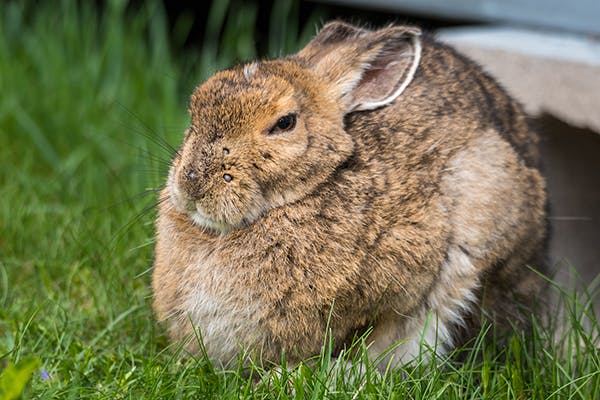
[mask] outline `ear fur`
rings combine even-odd
[[[347,112],[376,109],[392,102],[403,92],[413,79],[420,60],[421,53],[420,32],[418,28],[407,26],[394,26],[375,31],[370,31],[341,22],[334,21],[325,25],[317,35],[297,56],[304,59],[313,70],[332,84],[331,89],[339,98]]]

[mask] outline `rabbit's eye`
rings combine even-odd
[[[275,133],[279,133],[291,130],[295,127],[297,118],[296,114],[290,114],[283,117],[279,118],[275,125],[270,129],[269,133],[273,134]]]

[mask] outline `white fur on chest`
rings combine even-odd
[[[388,318],[381,324],[375,327],[370,338],[372,342],[369,348],[369,352],[373,358],[388,351],[393,345],[394,350],[385,358],[395,365],[400,365],[409,361],[418,356],[422,348],[435,350],[439,354],[443,354],[454,345],[451,331],[452,327],[462,324],[465,316],[476,303],[475,292],[479,286],[479,280],[476,269],[471,259],[456,246],[451,246],[448,252],[446,261],[442,264],[438,279],[425,303],[411,315],[395,315]]]
[[[243,349],[260,339],[258,324],[261,306],[251,297],[250,291],[234,287],[235,276],[223,276],[225,268],[217,263],[217,258],[208,252],[198,251],[194,261],[188,268],[190,277],[182,307],[188,311],[187,317],[196,330],[200,332],[207,354],[211,360],[219,362],[225,365],[235,360]]]

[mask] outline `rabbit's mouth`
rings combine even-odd
[[[218,234],[225,234],[241,228],[254,222],[262,212],[257,211],[253,212],[248,211],[248,215],[244,215],[239,211],[230,213],[233,215],[224,215],[219,218],[215,218],[205,211],[200,202],[191,199],[178,189],[176,185],[168,185],[170,200],[176,209],[186,214],[195,225],[203,229],[208,229]]]
[[[182,193],[174,186],[169,189],[171,201],[176,209],[188,215],[194,224],[201,228],[205,229],[207,228],[220,234],[224,234],[236,229],[237,227],[231,224],[221,221],[215,219],[205,213],[198,203],[190,199]]]
[[[167,188],[171,202],[178,211],[186,214],[195,225],[202,229],[207,229],[217,234],[223,235],[250,225],[266,212],[267,208],[264,196],[260,190],[255,190],[241,194],[233,192],[208,196],[201,196],[195,197],[186,192],[180,185],[176,178],[177,174],[172,169],[167,180]]]

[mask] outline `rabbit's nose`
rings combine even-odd
[[[180,189],[193,199],[197,199],[201,198],[205,194],[204,183],[202,178],[204,174],[195,166],[190,164],[183,167],[180,172],[178,181],[179,183]]]
[[[213,171],[209,170],[211,169],[204,165],[198,165],[198,163],[191,163],[184,166],[181,172],[181,177],[184,181],[189,182],[193,182],[197,181],[201,179],[207,179]]]
[[[194,180],[198,178],[198,174],[194,169],[190,168],[185,168],[187,169],[184,169],[183,175],[186,180]]]

